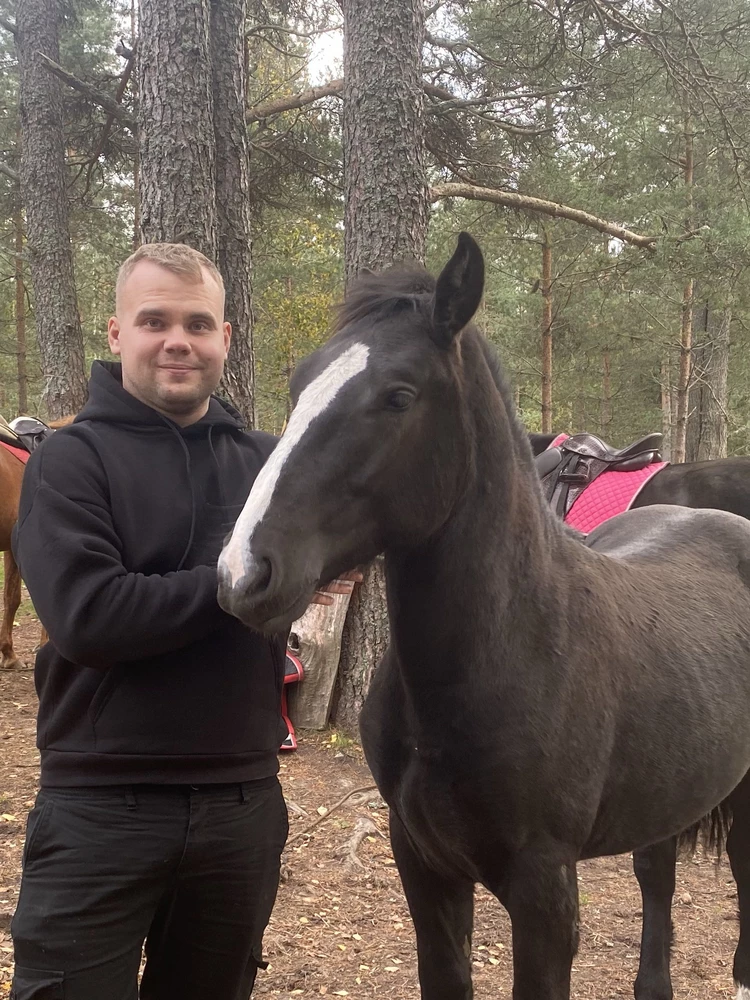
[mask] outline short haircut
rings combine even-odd
[[[150,261],[181,277],[203,282],[203,270],[209,273],[224,294],[224,284],[221,274],[213,262],[203,254],[186,244],[162,243],[147,243],[141,245],[121,266],[118,272],[116,284],[116,297],[118,301],[124,285],[139,262]]]

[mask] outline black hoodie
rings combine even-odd
[[[285,637],[270,640],[248,629],[217,606],[216,563],[223,543],[276,439],[260,432],[243,433],[238,412],[212,397],[206,417],[183,429],[123,390],[120,364],[96,362],[92,369],[89,400],[72,425],[56,432],[31,456],[25,473],[13,549],[37,611],[51,638],[37,656],[35,678],[39,697],[38,736],[44,786],[150,783],[223,783],[262,779],[277,773],[277,750],[285,734],[279,713]]]

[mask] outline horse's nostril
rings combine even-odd
[[[270,587],[273,573],[271,560],[264,557],[259,560],[255,583],[255,589],[258,591],[266,591]]]

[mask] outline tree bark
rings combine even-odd
[[[246,101],[245,40],[246,0],[211,0],[211,45],[216,166],[216,201],[218,236],[218,266],[224,280],[226,293],[225,316],[232,326],[232,340],[221,386],[233,405],[240,411],[249,427],[255,426],[255,364],[251,294],[251,232],[249,163],[247,129],[245,117]]]
[[[345,260],[347,280],[365,268],[381,268],[399,260],[423,261],[428,219],[428,203],[424,159],[424,117],[421,54],[424,26],[421,0],[344,0],[344,98],[343,131],[345,211]]]
[[[552,251],[548,236],[545,230],[542,246],[542,275],[541,284],[542,304],[542,356],[541,415],[542,433],[552,433],[552,351],[553,319],[552,282]]]
[[[15,218],[15,314],[16,336],[17,380],[18,385],[17,404],[17,414],[24,414],[28,412],[27,346],[26,339],[26,296],[23,253],[24,247],[24,223],[22,210],[19,204]]]
[[[210,27],[209,0],[141,0],[138,66],[141,225],[143,242],[186,243],[215,261],[217,248],[215,181],[215,148],[209,31]]]
[[[424,260],[428,215],[428,197],[424,164],[424,120],[421,51],[424,30],[422,0],[344,0],[344,117],[345,265],[347,281],[364,268],[380,269],[396,261]],[[365,581],[352,598],[343,633],[337,706],[334,715],[336,723],[353,732],[357,729],[357,716],[375,668],[387,646],[388,634],[385,582],[379,562],[366,571]]]
[[[21,129],[21,184],[27,224],[27,247],[33,291],[37,334],[45,383],[44,400],[49,416],[57,418],[76,412],[82,407],[87,395],[83,338],[77,304],[69,226],[64,138],[60,82],[44,65],[40,53],[55,61],[59,61],[59,11],[55,0],[18,0],[15,36],[19,71],[19,98]]]
[[[364,583],[356,589],[351,599],[342,639],[342,653],[335,697],[334,717],[337,727],[352,733],[358,732],[358,720],[374,671],[385,653],[388,642],[388,626],[385,578],[381,561],[377,560],[366,570]]]

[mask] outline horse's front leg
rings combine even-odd
[[[471,976],[471,944],[473,924],[473,904],[474,882],[465,879],[455,880],[444,877],[426,865],[414,847],[398,817],[391,810],[390,827],[392,848],[416,931],[419,977],[422,1000],[469,1000],[473,995]]]
[[[673,896],[675,889],[676,837],[633,852],[633,868],[641,890],[643,918],[639,967],[635,985],[635,1000],[672,1000],[673,994],[670,975],[670,953],[673,935],[671,913]]]
[[[13,647],[13,628],[15,617],[21,601],[21,578],[19,569],[11,552],[7,550],[4,554],[4,605],[2,623],[0,627],[0,669],[7,670],[23,669],[23,663],[16,657]]]
[[[571,968],[578,947],[579,933],[578,889],[575,861],[556,845],[524,850],[513,859],[496,892],[509,914],[512,927],[514,977],[513,1000],[569,1000]]]

